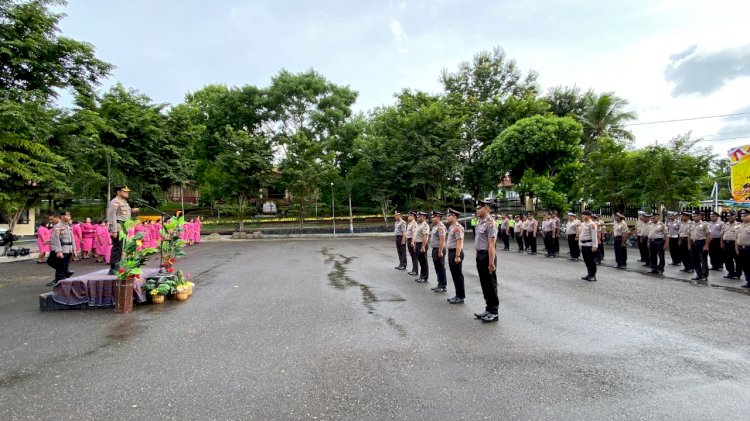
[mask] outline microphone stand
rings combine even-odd
[[[166,223],[166,219],[168,216],[168,214],[156,208],[151,206],[145,201],[141,199],[135,199],[134,201],[147,208],[160,214],[162,218],[162,230],[163,228],[163,224]],[[164,275],[163,268],[163,245],[160,240],[159,245],[159,253],[160,259],[159,270],[158,275]],[[161,237],[161,230],[159,230],[159,234]]]

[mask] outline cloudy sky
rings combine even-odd
[[[95,44],[99,56],[117,66],[112,78],[149,95],[156,102],[180,103],[186,93],[210,83],[267,85],[281,67],[298,73],[312,67],[336,83],[350,86],[359,92],[358,111],[393,102],[393,93],[405,87],[440,92],[438,79],[441,69],[455,69],[459,62],[469,60],[477,52],[499,46],[524,69],[537,71],[544,90],[554,85],[570,85],[612,92],[628,100],[642,123],[718,115],[746,113],[730,117],[631,126],[637,137],[637,146],[664,141],[691,130],[723,155],[729,147],[750,143],[750,1],[636,0],[622,1],[566,0],[527,1],[452,0],[349,1],[219,0],[69,0],[61,28],[66,35]]]

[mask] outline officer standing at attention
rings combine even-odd
[[[432,250],[432,259],[437,277],[437,286],[430,289],[437,293],[447,292],[447,283],[445,267],[445,247],[447,231],[445,226],[441,220],[444,215],[443,212],[433,211],[431,216],[433,225],[430,234],[429,245]]]
[[[518,246],[518,253],[524,253],[524,235],[525,237],[524,229],[524,222],[520,215],[515,215],[514,233]]]
[[[741,226],[741,223],[737,222],[735,214],[731,212],[727,214],[727,220],[722,229],[720,246],[724,254],[724,260],[728,273],[722,277],[728,279],[740,279],[740,267],[735,245],[737,232]]]
[[[651,216],[651,222],[648,235],[649,243],[651,269],[650,273],[662,275],[663,273],[665,265],[665,249],[669,247],[668,243],[669,239],[669,233],[666,225],[660,221],[660,215],[656,213]]]
[[[409,211],[407,217],[408,220],[406,232],[407,242],[407,248],[411,259],[412,265],[412,270],[407,274],[414,276],[418,275],[418,260],[417,253],[414,248],[414,239],[417,228],[416,216],[416,212],[412,211]]]
[[[116,196],[108,203],[106,215],[107,215],[108,229],[112,238],[112,248],[110,254],[110,267],[109,274],[114,275],[118,268],[122,255],[123,239],[120,238],[120,232],[124,230],[124,223],[131,219],[131,213],[137,213],[139,209],[135,207],[131,209],[127,201],[130,190],[127,186],[115,186]]]
[[[407,265],[406,258],[406,234],[407,226],[405,221],[404,221],[400,212],[396,211],[394,215],[395,221],[394,229],[395,241],[399,262],[398,266],[394,268],[397,270],[405,270]]]
[[[684,267],[680,270],[683,272],[693,272],[694,268],[693,267],[691,252],[689,242],[690,233],[693,222],[690,219],[691,215],[690,212],[681,212],[681,223],[679,231],[680,260]]]
[[[419,265],[420,265],[420,276],[414,280],[416,282],[423,283],[427,282],[429,269],[426,253],[429,238],[430,228],[426,221],[428,214],[425,212],[418,212],[418,224],[416,232],[415,231],[416,244],[414,244],[414,248],[417,253]]]
[[[679,233],[681,224],[676,218],[677,212],[667,212],[667,216],[668,220],[666,224],[669,236],[668,244],[668,248],[670,252],[671,262],[670,264],[674,266],[679,266],[681,263],[679,240]]]
[[[599,247],[598,248],[597,253],[595,253],[595,262],[600,265],[604,257],[604,245],[605,241],[606,227],[604,222],[600,215],[596,214],[592,214],[592,219],[597,225],[597,231]]]
[[[636,225],[636,234],[638,238],[639,251],[641,258],[639,261],[643,262],[645,264],[642,266],[650,266],[649,260],[648,245],[648,237],[647,239],[648,229],[647,224],[649,219],[648,215],[644,212],[639,212],[639,219]]]
[[[502,251],[508,251],[509,249],[510,234],[509,233],[509,221],[507,215],[502,214],[500,226],[500,237],[502,240],[504,246]]]
[[[696,275],[692,280],[707,284],[708,268],[708,256],[709,244],[711,240],[711,233],[708,224],[702,220],[703,214],[697,210],[693,212],[693,224],[690,231],[690,244],[693,264]]]
[[[580,279],[592,282],[596,281],[597,267],[595,261],[595,255],[598,251],[599,244],[598,241],[597,224],[591,220],[592,212],[588,210],[583,210],[582,215],[583,221],[580,226],[579,237],[579,245],[581,249],[584,261],[587,268],[588,274]]]
[[[580,252],[578,240],[578,235],[581,221],[577,219],[576,214],[571,212],[572,213],[568,213],[568,222],[566,230],[567,239],[571,257],[570,256],[570,260],[574,261],[578,261],[580,256]]]
[[[554,250],[554,258],[560,252],[559,237],[560,237],[562,225],[561,220],[558,216],[557,211],[552,211],[552,218],[555,223],[555,231],[553,236]]]
[[[630,230],[624,216],[620,213],[615,213],[615,222],[613,227],[614,243],[614,250],[617,269],[625,269],[627,266],[627,239],[630,233]]]
[[[709,244],[709,253],[711,266],[709,270],[715,270],[719,271],[723,269],[723,255],[720,244],[721,236],[721,232],[724,224],[720,219],[720,214],[713,210],[710,215],[710,221],[708,225],[711,232],[711,240]]]
[[[47,283],[47,286],[53,286],[63,279],[69,278],[74,273],[66,271],[68,267],[74,247],[72,230],[69,225],[70,221],[63,213],[56,213],[50,216],[54,225],[51,232],[50,244],[51,250],[50,257],[53,261],[51,266],[55,269],[55,273],[53,281]]]
[[[528,250],[530,248],[529,255],[537,255],[537,244],[538,222],[534,216],[534,212],[527,212],[527,219],[525,227],[526,239],[526,246]]]
[[[494,322],[498,321],[498,314],[499,300],[497,290],[496,257],[495,243],[497,235],[497,228],[495,223],[490,216],[489,202],[481,201],[477,201],[477,214],[480,220],[477,226],[475,243],[477,271],[486,305],[485,311],[480,313],[474,313],[475,317],[485,323]]]
[[[739,213],[742,223],[737,232],[737,239],[735,245],[735,249],[739,259],[739,268],[735,271],[738,275],[744,272],[745,281],[746,283],[741,287],[746,288],[750,288],[750,211],[743,209],[739,211]]]
[[[463,303],[465,298],[464,277],[462,273],[462,264],[464,257],[463,249],[464,237],[464,229],[458,222],[458,218],[460,214],[456,209],[448,208],[448,219],[449,225],[446,246],[448,250],[448,262],[456,293],[454,297],[447,299],[448,303],[453,304],[459,304]]]
[[[507,214],[506,216],[508,219],[509,234],[510,238],[515,238],[515,225],[516,221],[515,220],[511,214]]]

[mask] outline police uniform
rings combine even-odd
[[[524,225],[525,221],[519,217],[516,221],[515,219],[514,233],[518,246],[518,253],[522,253],[524,250],[524,235],[525,237],[524,229]]]
[[[690,237],[692,259],[694,268],[696,275],[692,280],[707,282],[708,272],[708,251],[706,245],[711,235],[708,223],[701,220],[702,221],[695,221],[690,230]],[[697,211],[693,213],[694,216],[701,215],[701,213]]]
[[[545,256],[550,257],[554,257],[555,252],[554,247],[553,237],[555,228],[555,222],[551,218],[549,214],[547,214],[547,217],[543,220],[542,225],[542,232],[544,245],[546,252]]]
[[[739,267],[736,271],[738,275],[744,272],[745,281],[746,283],[741,287],[750,288],[750,222],[744,222],[744,221],[738,228],[736,234],[737,237],[735,247],[738,255]],[[739,211],[740,219],[750,212],[744,209]]]
[[[650,266],[649,260],[648,241],[648,223],[643,220],[646,214],[642,212],[639,216],[639,220],[636,224],[636,234],[638,238],[639,250],[641,258],[640,261],[644,263],[644,266]]]
[[[676,213],[672,212],[668,212],[668,218],[673,218],[667,221],[665,225],[667,226],[668,235],[669,239],[668,238],[669,249],[671,261],[671,265],[676,266],[680,265],[681,263],[679,244],[679,233],[681,225],[681,222],[674,219]]]
[[[507,216],[503,216],[502,221],[500,225],[500,237],[502,240],[504,246],[503,250],[505,251],[509,250],[509,243],[510,239],[509,228],[509,221]]]
[[[433,225],[430,232],[429,245],[431,249],[433,263],[437,278],[437,286],[431,289],[435,292],[446,292],[447,283],[445,267],[445,242],[447,231],[445,226],[439,219],[438,222]],[[441,212],[432,212],[432,218],[442,218],[444,214]]]
[[[124,228],[124,223],[131,219],[132,212],[128,202],[116,196],[108,203],[106,215],[107,215],[108,231],[112,234],[117,233],[117,236],[112,238],[112,248],[110,254],[110,274],[114,274],[117,270],[123,253],[123,239],[120,238],[119,234]],[[130,191],[127,186],[117,186],[116,191]]]
[[[724,254],[724,262],[728,273],[723,277],[729,279],[740,279],[740,267],[735,245],[736,241],[737,233],[742,224],[735,221],[730,223],[729,219],[734,219],[734,213],[727,214],[728,221],[723,225],[721,233],[721,243],[720,245]]]
[[[559,254],[560,248],[559,242],[559,238],[561,233],[562,224],[560,219],[554,211],[552,215],[552,220],[554,221],[555,231],[553,239],[553,242],[555,255]]]
[[[495,223],[489,214],[477,224],[475,243],[477,271],[486,305],[484,313],[475,313],[475,317],[485,322],[492,322],[497,321],[499,302],[497,290],[497,271],[489,271],[490,258],[496,265],[496,255],[490,256],[490,246],[494,243],[497,236],[497,228]],[[489,205],[489,202],[478,201],[478,209]]]
[[[650,223],[648,235],[650,256],[649,259],[651,266],[651,273],[663,274],[665,263],[665,256],[664,249],[669,237],[667,225],[660,221]]]
[[[579,244],[588,273],[586,276],[581,278],[588,281],[596,281],[597,266],[596,266],[594,249],[598,249],[599,245],[599,236],[597,232],[597,223],[589,219],[588,221],[582,221],[582,222],[579,228]],[[593,215],[590,211],[587,210],[582,213],[585,215]]]
[[[415,234],[416,238],[415,249],[420,267],[420,276],[414,280],[417,282],[423,283],[428,281],[429,267],[426,254],[427,242],[429,238],[430,228],[426,220],[428,214],[425,212],[419,212],[417,216],[424,218],[421,223],[419,221]]]
[[[679,237],[679,250],[680,260],[684,267],[680,271],[687,272],[693,272],[693,268],[692,257],[689,243],[690,231],[692,227],[693,221],[690,220],[691,212],[682,212],[680,216],[688,217],[682,220],[678,233]]]
[[[408,215],[412,217],[412,220],[407,223],[406,233],[407,241],[407,248],[411,259],[412,267],[411,272],[410,270],[409,275],[418,275],[418,258],[417,253],[414,249],[413,245],[414,237],[415,237],[418,224],[416,221],[416,212],[409,211]]]
[[[51,234],[50,242],[51,252],[48,261],[53,260],[51,265],[55,270],[54,282],[57,282],[70,276],[67,270],[74,247],[73,235],[70,226],[66,223],[62,221],[54,225]],[[57,256],[58,252],[62,254],[62,257]]]
[[[617,213],[615,216],[620,219],[620,221],[616,221],[613,227],[614,245],[614,249],[616,264],[618,269],[623,269],[627,267],[627,238],[629,237],[630,231],[628,224],[624,219],[624,215]]]
[[[711,240],[709,244],[710,270],[723,270],[723,254],[721,248],[721,234],[724,223],[719,219],[716,221],[709,221],[707,223],[711,232]],[[710,213],[713,216],[720,217],[719,213],[715,212]]]
[[[463,302],[465,297],[464,277],[462,271],[462,265],[464,257],[463,247],[464,233],[464,229],[457,221],[449,227],[445,246],[448,250],[448,263],[456,293],[454,297],[448,299],[447,301],[452,304],[459,304]],[[458,218],[460,213],[453,209],[448,209],[448,213]],[[460,262],[455,262],[458,256]]]
[[[538,231],[538,221],[533,217],[533,213],[530,212],[526,215],[532,218],[527,219],[525,227],[526,237],[526,248],[530,250],[529,254],[535,255],[537,252],[536,236]]]
[[[406,243],[405,238],[407,227],[407,223],[402,219],[400,218],[394,222],[394,227],[395,243],[396,245],[399,262],[398,266],[394,269],[401,270],[406,270]],[[396,212],[394,215],[401,216],[401,212]]]
[[[568,244],[570,250],[571,260],[577,261],[580,256],[580,250],[578,240],[578,233],[581,221],[576,218],[572,221],[568,221],[566,232]],[[576,217],[576,213],[569,213],[568,216]]]
[[[596,219],[597,227],[597,234],[599,238],[599,246],[595,255],[595,261],[599,266],[604,258],[604,248],[603,246],[605,242],[606,226],[602,218],[598,215],[593,215]]]

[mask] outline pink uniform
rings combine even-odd
[[[196,234],[195,239],[196,243],[200,243],[200,239],[202,226],[202,221],[201,223],[200,219],[196,219],[195,223],[196,229]]]
[[[87,252],[91,252],[93,248],[94,244],[95,236],[95,226],[89,223],[84,223],[81,225],[82,235],[82,251]]]
[[[110,241],[110,234],[106,226],[98,225],[95,228],[95,242],[96,254],[100,255],[105,257],[107,263],[109,263],[111,246]]]
[[[143,226],[144,237],[143,238],[143,247],[146,248],[151,248],[155,247],[155,246],[152,235],[153,232],[151,224],[148,224]]]
[[[37,242],[38,248],[40,253],[50,253],[50,243],[51,233],[49,229],[44,225],[40,225],[37,230]]]
[[[82,246],[83,242],[82,237],[82,230],[81,225],[82,224],[78,223],[72,226],[72,230],[76,252],[78,253],[82,251]]]

